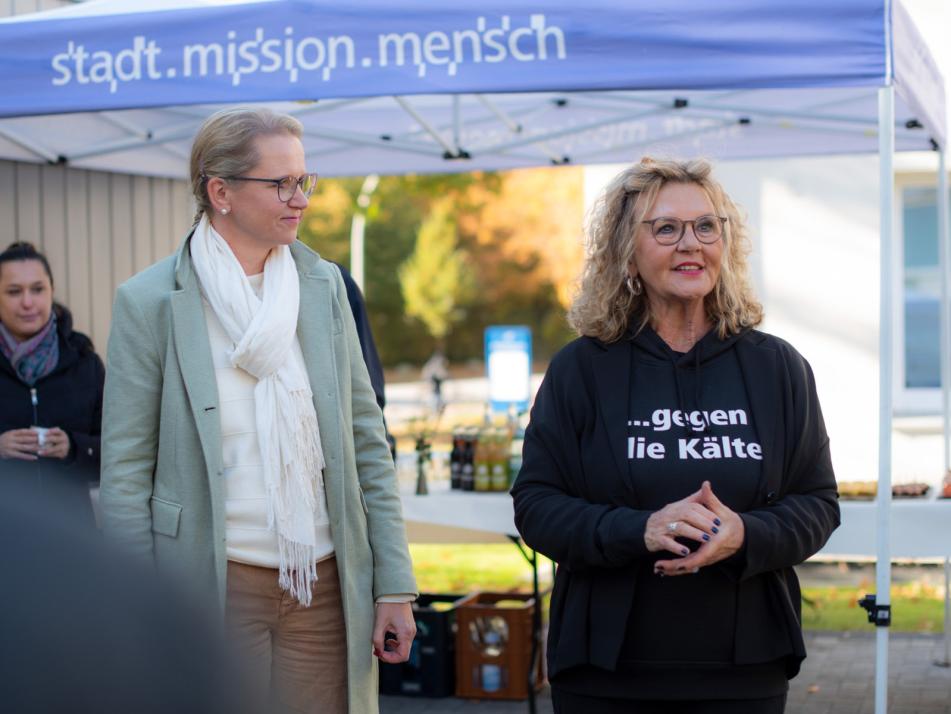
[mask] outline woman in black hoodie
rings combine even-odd
[[[763,318],[748,281],[746,228],[736,208],[704,162],[643,161],[619,174],[603,195],[589,226],[590,253],[569,319],[581,336],[554,357],[536,399],[524,444],[523,465],[513,489],[516,525],[528,545],[558,562],[550,615],[548,667],[555,712],[767,713],[784,711],[788,679],[796,675],[805,652],[800,626],[800,591],[792,567],[819,550],[840,522],[828,441],[809,364],[786,342],[753,329]]]
[[[0,254],[0,478],[20,478],[25,488],[34,489],[91,519],[92,514],[88,490],[90,482],[98,481],[100,453],[100,433],[104,368],[88,337],[72,330],[72,319],[69,310],[53,301],[53,278],[47,259],[29,243],[17,242]]]

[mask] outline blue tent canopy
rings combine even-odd
[[[884,0],[795,0],[791,2],[651,0],[532,3],[526,0],[487,0],[477,3],[293,0],[201,2],[194,0],[100,0],[0,22],[0,158],[58,162],[89,168],[182,177],[188,144],[202,118],[223,104],[268,102],[305,123],[307,156],[320,172],[331,175],[473,170],[548,164],[623,161],[650,152],[736,158],[877,151],[877,87],[896,86],[896,149],[928,149],[945,141],[943,81],[903,7]]]

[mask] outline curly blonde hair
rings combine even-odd
[[[569,324],[581,335],[595,337],[607,343],[618,340],[636,318],[640,318],[639,331],[652,320],[651,306],[646,290],[635,296],[626,281],[629,276],[628,266],[634,263],[634,239],[637,227],[651,209],[661,188],[668,183],[695,183],[708,195],[718,215],[727,217],[723,236],[724,248],[719,277],[714,288],[704,299],[705,310],[721,338],[759,324],[763,316],[762,307],[753,294],[747,260],[751,247],[743,217],[723,188],[712,176],[712,165],[702,158],[687,161],[657,160],[646,157],[615,177],[599,198],[588,218],[586,234],[587,254],[578,289],[568,313]]]

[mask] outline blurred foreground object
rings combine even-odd
[[[5,576],[0,598],[0,710],[20,714],[128,714],[246,712],[244,693],[229,664],[213,617],[191,606],[182,592],[157,578],[152,571],[116,553],[71,509],[71,499],[60,490],[47,489],[42,496],[14,481],[0,478],[0,567]]]

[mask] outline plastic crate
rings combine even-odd
[[[413,606],[417,630],[408,661],[400,664],[380,663],[380,690],[381,694],[429,697],[445,697],[453,695],[455,690],[455,647],[456,613],[458,606],[470,597],[457,594],[421,594]],[[444,609],[433,607],[437,603],[450,603],[451,607]]]
[[[530,662],[532,649],[532,620],[536,604],[533,596],[529,594],[497,593],[477,593],[460,605],[457,610],[456,655],[456,693],[458,697],[486,699],[524,699],[528,697],[528,676],[531,666],[535,666],[535,688],[542,684],[541,656],[538,652],[534,663]],[[506,601],[506,606],[498,606],[501,601]]]

